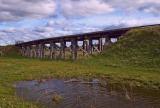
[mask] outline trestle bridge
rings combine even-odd
[[[141,28],[149,26],[160,26],[160,24],[155,24],[157,25],[149,25],[134,27],[123,28],[108,30],[95,32],[79,34],[64,36],[49,38],[45,39],[35,40],[27,42],[15,44],[20,48],[21,55],[27,57],[43,59],[43,58],[58,59],[67,59],[67,57],[73,60],[75,60],[80,56],[87,56],[96,53],[100,53],[103,51],[105,44],[106,46],[112,43],[111,40],[113,38],[118,40],[120,37],[128,31],[132,29],[139,28]]]

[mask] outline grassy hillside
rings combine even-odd
[[[102,63],[102,65],[111,65],[124,66],[141,67],[152,68],[156,68],[160,67],[160,27],[147,27],[149,28],[135,29],[128,32],[122,37],[120,39],[117,43],[105,48],[105,51],[100,55],[93,58],[91,59],[95,62],[98,63]]]
[[[74,62],[68,61],[56,61],[46,60],[30,59],[18,57],[17,50],[11,50],[12,48],[10,50],[6,50],[6,57],[0,57],[0,108],[38,108],[38,106],[34,104],[25,102],[18,99],[14,94],[14,89],[12,85],[15,81],[24,80],[34,79],[47,78],[84,78],[89,79],[94,77],[98,78],[102,78],[108,82],[117,83],[131,83],[135,86],[144,87],[149,88],[160,89],[160,27],[147,27],[149,28],[138,29],[132,30],[127,33],[116,43],[107,47],[103,53],[99,55],[90,57],[91,58],[85,59],[86,58]],[[11,55],[15,55],[12,58]]]
[[[139,29],[132,30],[125,34],[124,37],[122,37],[118,43],[112,46],[107,50],[104,52],[103,57],[104,58],[105,56],[107,60],[107,58],[117,59],[118,62],[122,64],[129,65],[127,64],[131,65],[143,67],[160,67],[160,27],[153,27],[155,28],[150,27],[149,28]]]

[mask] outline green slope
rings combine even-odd
[[[130,66],[143,67],[156,68],[160,67],[160,27],[147,27],[145,28],[132,30],[128,32],[122,37],[120,39],[117,43],[109,46],[105,48],[105,50],[102,55],[96,56],[98,57],[93,58],[93,61],[101,63],[105,65],[111,65],[113,64],[119,66]]]

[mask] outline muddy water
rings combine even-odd
[[[100,86],[100,84],[94,81],[89,83],[75,82],[66,82],[63,80],[55,80],[41,81],[37,81],[33,80],[35,81],[23,81],[16,83],[16,93],[17,95],[25,100],[36,102],[39,104],[46,106],[48,108],[160,108],[160,93],[159,91],[155,91],[140,89],[135,89],[122,87],[122,89],[114,89],[117,87],[112,86],[108,86],[104,87]]]

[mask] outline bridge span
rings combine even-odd
[[[75,60],[80,56],[87,56],[96,53],[101,53],[103,50],[105,45],[109,45],[111,43],[111,39],[114,38],[119,39],[119,37],[120,37],[128,31],[132,29],[139,28],[141,28],[151,26],[160,26],[160,24],[155,24],[157,25],[149,25],[133,27],[123,28],[108,30],[95,32],[87,33],[72,35],[57,37],[49,38],[45,39],[35,40],[27,42],[21,43],[16,44],[16,46],[20,48],[20,51],[23,57],[24,56],[33,58],[37,58],[44,59],[42,58],[59,59],[66,59],[67,57],[73,60]]]

